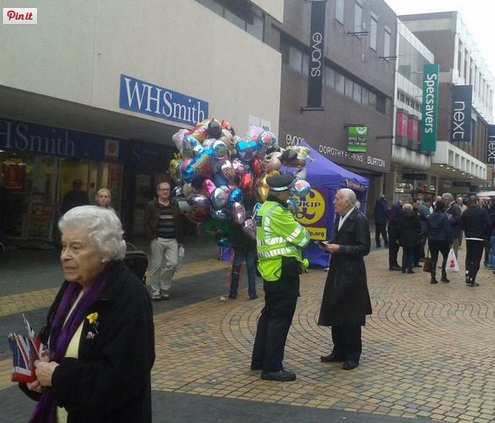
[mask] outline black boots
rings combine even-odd
[[[447,276],[445,272],[442,272],[441,282],[448,283],[451,281],[447,278]]]
[[[436,279],[436,274],[432,272],[431,275],[431,279],[430,283],[433,284],[438,284],[438,281]]]

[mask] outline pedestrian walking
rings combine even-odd
[[[149,296],[143,284],[123,263],[126,248],[120,221],[113,211],[91,206],[71,208],[62,218],[59,224],[62,235],[61,261],[65,279],[48,313],[46,326],[41,331],[39,339],[49,347],[49,362],[36,360],[35,364],[36,382],[19,386],[28,396],[38,401],[30,422],[56,423],[151,423],[151,370],[155,357],[153,314]]]
[[[366,316],[372,313],[371,303],[368,290],[364,257],[370,252],[370,239],[369,224],[366,216],[354,208],[356,197],[352,190],[346,188],[338,191],[334,201],[337,217],[335,221],[332,240],[324,244],[323,248],[331,254],[330,266],[325,285],[318,323],[322,326],[331,326],[333,346],[333,351],[328,355],[319,357],[322,362],[343,362],[343,369],[352,370],[358,366],[362,350],[361,327],[365,325]]]
[[[251,363],[251,370],[261,370],[261,378],[265,380],[271,380],[283,382],[296,380],[296,374],[283,368],[284,351],[287,337],[292,321],[299,295],[299,275],[307,266],[307,261],[302,260],[301,249],[307,246],[310,240],[309,234],[303,226],[298,223],[288,209],[287,205],[293,181],[292,175],[279,175],[266,178],[266,181],[271,190],[267,199],[255,216],[258,265],[258,269],[263,279],[263,286],[265,293],[265,304],[258,322]]]
[[[491,222],[490,245],[491,245],[490,252],[490,257],[489,264],[491,268],[494,272],[495,274],[495,200],[492,200],[491,202],[489,214]]]
[[[148,273],[151,280],[151,295],[153,301],[170,300],[170,290],[175,269],[178,259],[178,252],[183,243],[183,234],[181,217],[177,204],[170,199],[171,185],[167,182],[158,183],[157,190],[157,197],[148,203],[144,215],[144,224],[148,238],[151,242],[150,246],[151,250],[151,261]]]
[[[398,233],[399,245],[403,248],[402,267],[402,273],[413,274],[414,256],[419,240],[421,229],[418,215],[411,204],[404,204],[399,218]]]
[[[389,270],[401,271],[401,268],[398,264],[397,258],[399,249],[398,234],[398,226],[400,214],[402,210],[403,205],[411,202],[411,195],[403,195],[400,200],[395,203],[391,208],[389,215],[388,231],[389,235]]]
[[[414,267],[421,267],[419,262],[424,261],[425,255],[424,249],[426,244],[427,236],[427,218],[431,213],[432,207],[432,203],[431,196],[425,195],[422,200],[418,210],[418,214],[421,230],[418,245],[415,251]]]
[[[453,247],[456,257],[458,257],[458,250],[461,244],[462,239],[461,216],[462,212],[458,204],[454,200],[454,196],[450,193],[443,193],[442,198],[446,207],[446,213],[449,219],[452,233],[453,241]]]
[[[389,248],[389,243],[387,233],[388,207],[385,195],[381,195],[379,199],[376,202],[374,210],[375,232],[375,242],[377,248],[381,247],[380,234],[383,238],[385,248]]]
[[[476,196],[472,196],[468,198],[467,209],[461,216],[461,225],[465,233],[466,245],[466,257],[465,261],[466,273],[466,284],[472,287],[479,286],[476,280],[477,274],[479,270],[485,242],[491,234],[491,221],[488,212],[483,208],[479,207]]]
[[[447,283],[451,281],[447,279],[446,268],[447,258],[453,241],[452,232],[449,219],[446,213],[446,207],[443,200],[437,200],[434,205],[434,212],[427,217],[427,230],[428,244],[431,256],[431,284],[437,284],[436,273],[439,254],[440,252],[443,257],[443,261],[441,269],[441,281]]]

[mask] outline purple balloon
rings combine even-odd
[[[245,233],[253,239],[256,239],[256,228],[253,219],[247,219],[242,226],[242,229],[244,233]]]
[[[210,202],[208,198],[206,196],[199,194],[192,194],[192,195],[188,197],[187,201],[190,206],[197,210],[199,209],[204,210],[209,210],[210,206]]]
[[[234,202],[231,207],[231,211],[232,217],[234,222],[240,225],[241,225],[245,222],[246,214],[245,208],[244,208],[243,204],[242,204],[238,202]]]

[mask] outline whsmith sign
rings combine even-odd
[[[452,95],[451,131],[450,140],[452,142],[471,142],[471,129],[472,95],[472,85],[465,85],[463,86],[453,86]]]
[[[420,148],[421,152],[431,152],[436,151],[437,131],[437,117],[439,88],[439,64],[424,64],[423,87],[423,101],[422,114],[423,118],[422,125],[422,131],[421,144]]]
[[[125,75],[121,75],[120,86],[120,100],[119,104],[120,108],[167,120],[173,121],[188,125],[195,125],[196,123],[208,118],[208,102],[201,100],[149,83]]]

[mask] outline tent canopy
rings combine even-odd
[[[369,179],[354,173],[334,163],[321,154],[305,142],[301,142],[299,145],[307,148],[311,151],[310,155],[314,160],[314,162],[307,161],[307,181],[314,187],[324,187],[336,190],[347,187],[352,189],[355,191],[367,191],[369,187]]]

